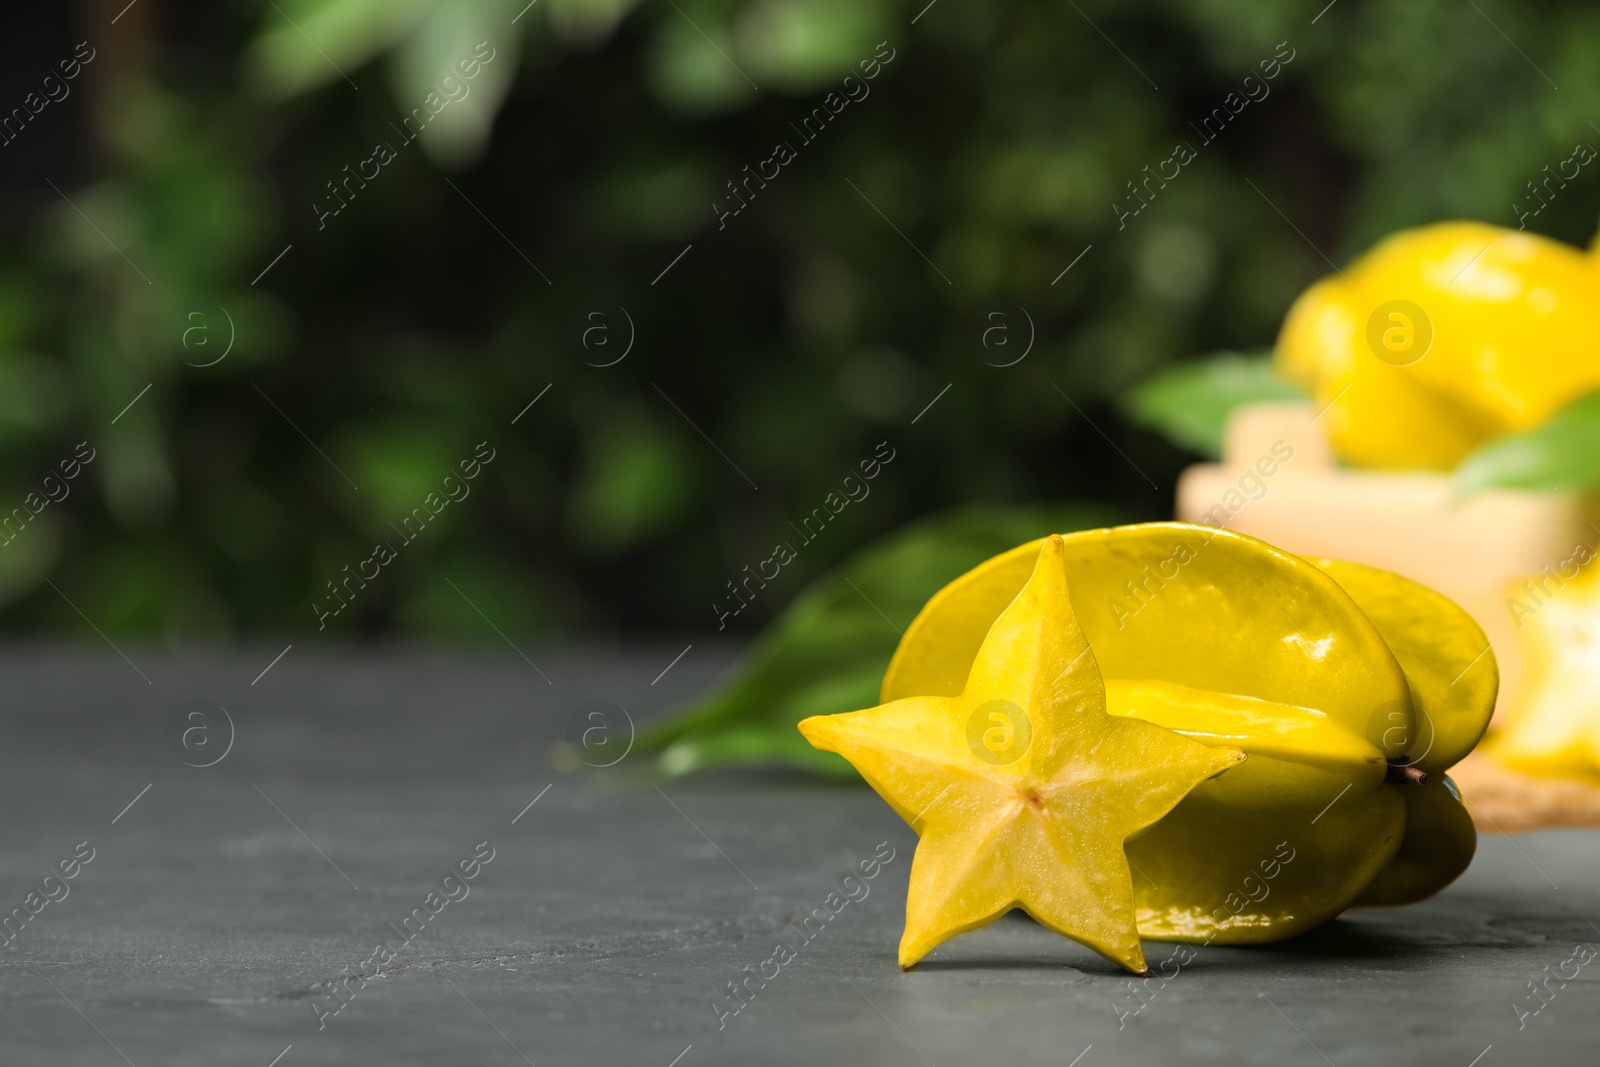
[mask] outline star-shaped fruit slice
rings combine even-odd
[[[1139,974],[1147,970],[1136,926],[1132,876],[1123,843],[1158,821],[1198,784],[1245,759],[1243,751],[1203,743],[1140,719],[1110,715],[1097,662],[1071,607],[1059,535],[1046,539],[1028,583],[990,629],[959,697],[914,696],[862,711],[805,719],[798,727],[812,745],[842,755],[921,836],[913,862],[899,963],[909,969],[940,943],[1020,907],[1042,924]]]
[[[1511,601],[1527,666],[1524,681],[1504,726],[1493,739],[1491,752],[1509,766],[1532,775],[1567,776],[1593,781],[1600,778],[1600,568],[1594,568],[1564,587],[1547,588],[1528,581]]]

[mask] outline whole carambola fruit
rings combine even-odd
[[[1304,560],[1248,536],[1188,523],[1156,523],[1064,534],[1064,561],[1074,610],[1100,666],[1111,713],[1135,716],[1203,741],[1245,750],[1246,762],[1201,785],[1126,849],[1133,868],[1139,932],[1144,938],[1241,943],[1269,941],[1298,934],[1354,905],[1401,904],[1431,896],[1466,870],[1477,844],[1470,817],[1444,771],[1470,752],[1487,726],[1499,682],[1493,656],[1479,626],[1448,598],[1398,575],[1352,563]],[[1025,584],[1041,549],[1037,540],[987,561],[938,592],[908,628],[883,680],[882,701],[921,695],[958,695],[987,630]]]

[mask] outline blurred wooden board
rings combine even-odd
[[[1480,832],[1508,834],[1555,828],[1600,828],[1600,786],[1573,779],[1534,777],[1507,768],[1482,751],[1475,751],[1448,772],[1456,783]]]

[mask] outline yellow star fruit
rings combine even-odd
[[[1438,592],[1400,575],[1360,564],[1325,559],[1312,561],[1336,580],[1377,628],[1407,676],[1417,719],[1413,735],[1408,736],[1404,766],[1416,766],[1431,777],[1399,791],[1405,805],[1405,834],[1397,853],[1353,902],[1358,905],[1389,905],[1415,902],[1437,893],[1465,871],[1475,853],[1476,834],[1471,817],[1445,771],[1466,756],[1483,736],[1498,694],[1498,672],[1486,635],[1467,612]],[[1398,728],[1390,721],[1384,731]]]
[[[1286,319],[1275,349],[1279,371],[1311,392],[1330,443],[1346,461],[1369,467],[1451,469],[1469,452],[1489,440],[1535,427],[1567,404],[1600,386],[1600,270],[1593,255],[1538,235],[1472,222],[1445,222],[1391,235],[1342,273],[1318,281],[1297,299]]]
[[[1505,726],[1494,735],[1491,750],[1503,763],[1528,773],[1600,780],[1600,582],[1593,567],[1544,600],[1519,589],[1519,639],[1526,658],[1526,676]]]
[[[1302,932],[1355,904],[1401,904],[1436,892],[1464,870],[1476,847],[1469,817],[1443,771],[1472,749],[1488,723],[1497,687],[1492,653],[1469,615],[1434,591],[1387,572],[1337,561],[1308,562],[1244,535],[1176,522],[1081,532],[1021,546],[979,566],[938,592],[908,628],[886,674],[879,709],[806,720],[800,727],[812,744],[843,754],[922,836],[914,866],[901,964],[910,965],[945,938],[975,927],[1016,906],[1134,970],[1143,962],[1127,930],[1130,867],[1133,917],[1138,937],[1229,943],[1269,941]],[[1014,648],[1049,648],[1052,665],[1073,648],[1070,716],[1053,688],[1038,689],[1039,669],[1003,657]],[[1035,808],[1029,797],[1051,795],[1050,782],[1088,783],[1109,774],[1096,788],[1116,803]],[[1162,743],[1132,743],[1101,725],[1109,719],[1162,728]],[[1023,746],[1033,757],[995,765],[994,746]],[[1219,762],[1210,765],[1168,737],[1205,745]],[[1043,612],[1058,568],[1062,603]],[[1026,643],[1027,626],[1048,631]]]
[[[798,727],[813,745],[843,755],[922,836],[912,866],[900,965],[908,969],[943,941],[1021,907],[1040,922],[1140,974],[1147,971],[1134,916],[1134,895],[1124,842],[1164,816],[1197,784],[1246,758],[1237,748],[1211,746],[1140,720],[1111,715],[1095,657],[1072,612],[1059,534],[1038,549],[1029,582],[987,630],[959,696],[909,696],[866,711],[804,719]]]

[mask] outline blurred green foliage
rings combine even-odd
[[[1464,458],[1454,475],[1457,494],[1464,497],[1491,487],[1591,491],[1600,485],[1600,391],[1581,396],[1537,428],[1489,442]]]
[[[1235,353],[1218,353],[1203,359],[1190,360],[1163,369],[1124,393],[1122,407],[1133,422],[1162,432],[1178,443],[1214,459],[1222,456],[1227,418],[1235,407],[1246,403],[1275,400],[1306,400],[1305,393],[1275,375],[1270,354],[1243,355]]]
[[[0,555],[0,608],[12,629],[83,629],[48,577],[106,632],[184,635],[316,630],[312,600],[486,439],[497,460],[329,627],[330,632],[442,634],[581,630],[707,629],[724,586],[886,439],[901,456],[735,624],[750,630],[857,546],[919,515],[966,502],[1104,500],[1130,519],[1168,516],[1175,473],[1192,458],[1119,413],[1129,385],[1198,351],[1262,348],[1303,286],[1393,229],[1457,215],[1513,225],[1512,200],[1600,120],[1600,9],[1576,0],[1382,3],[1377,0],[1080,0],[1079,4],[824,0],[284,0],[273,5],[145,0],[114,27],[90,4],[80,33],[100,47],[87,166],[58,193],[30,175],[36,210],[9,216],[0,282],[0,509],[22,500],[84,438],[99,451],[69,498],[44,510]],[[1252,105],[1121,229],[1111,204],[1160,159],[1286,40],[1296,56]],[[583,310],[601,299],[626,310],[637,334],[627,359],[605,368],[583,361]],[[896,56],[812,143],[790,129],[885,40]],[[409,148],[395,130],[480,40],[496,55]],[[1022,363],[996,368],[976,341],[997,305],[1026,309],[1036,343]],[[1541,231],[1580,243],[1592,232],[1597,196],[1588,177],[1538,216]],[[784,139],[799,155],[721,230],[713,206]],[[400,152],[320,230],[314,203],[384,140]]]
[[[829,776],[858,779],[856,771],[839,756],[816,749],[801,736],[795,725],[812,715],[841,713],[876,705],[886,668],[902,635],[936,592],[985,560],[1043,536],[1114,524],[1115,518],[1103,508],[1067,505],[1018,507],[972,505],[922,519],[865,546],[829,574],[810,584],[760,636],[733,678],[703,700],[651,728],[638,738],[641,753],[660,753],[654,765],[672,776],[723,766],[780,764]]]

